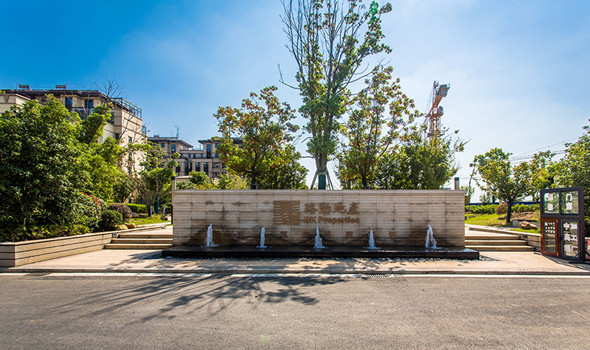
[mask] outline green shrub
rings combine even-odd
[[[125,203],[126,206],[130,208],[133,213],[147,213],[147,206],[143,204],[127,203]]]
[[[50,225],[31,226],[29,230],[25,232],[22,228],[18,230],[12,235],[4,234],[0,233],[0,241],[13,241],[15,242],[20,241],[41,239],[77,235],[88,233],[90,232],[89,228],[84,225],[78,224],[58,225],[52,224]]]
[[[110,210],[114,210],[120,213],[121,213],[122,217],[123,217],[124,221],[128,221],[132,216],[132,212],[130,208],[126,205],[121,203],[114,203],[110,205],[109,205],[107,209]]]
[[[496,210],[497,205],[467,205],[465,210],[470,213],[477,214],[494,214]]]
[[[508,203],[500,203],[502,204],[498,205],[495,211],[496,211],[496,214],[500,215],[507,214]]]
[[[102,213],[100,224],[100,228],[105,231],[110,231],[115,230],[117,226],[124,223],[123,216],[118,211],[112,210],[107,210]]]
[[[540,210],[540,205],[538,204],[514,204],[512,208],[512,212],[535,212]]]
[[[89,228],[90,232],[97,228],[100,221],[102,212],[106,209],[101,200],[91,195],[83,193],[79,193],[78,205],[75,206],[72,215],[73,220],[72,221],[74,225],[83,225]]]

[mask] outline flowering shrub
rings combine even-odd
[[[84,225],[88,227],[92,231],[97,228],[100,221],[102,212],[105,207],[102,201],[96,197],[85,193],[79,193],[78,207],[76,205],[73,215],[75,224]]]

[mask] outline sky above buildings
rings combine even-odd
[[[294,61],[285,47],[286,39],[282,29],[280,0],[172,1],[54,1],[4,1],[0,14],[2,49],[0,57],[0,88],[15,88],[17,84],[30,84],[32,88],[50,88],[60,83],[75,89],[95,89],[109,79],[117,81],[123,89],[122,96],[140,106],[150,135],[179,136],[195,146],[198,140],[218,135],[214,114],[219,106],[239,106],[242,99],[268,85],[276,85],[281,99],[296,107],[302,103],[298,93],[280,83],[279,65],[286,81],[294,83]],[[465,151],[457,155],[461,183],[466,185],[471,171],[469,164],[475,156],[496,147],[520,156],[548,149],[556,151],[564,148],[563,143],[575,141],[590,118],[587,87],[590,80],[590,1],[505,1],[433,0],[429,1],[391,1],[394,11],[382,17],[385,41],[394,51],[382,59],[394,67],[394,75],[401,78],[402,89],[415,100],[418,110],[425,112],[434,80],[451,85],[448,96],[440,102],[445,111],[441,123],[468,141]],[[313,176],[313,162],[307,158],[304,162]],[[301,142],[297,147],[305,154],[305,146]]]

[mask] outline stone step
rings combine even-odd
[[[157,238],[115,238],[111,240],[112,245],[113,244],[173,244],[173,239],[171,238],[165,238],[161,239]]]
[[[466,239],[465,241],[465,245],[483,245],[481,246],[490,245],[501,245],[508,246],[515,245],[513,246],[527,245],[527,242],[523,240],[478,240]]]
[[[509,251],[516,252],[535,251],[535,248],[527,245],[519,246],[502,246],[482,245],[466,245],[466,248],[478,251]]]
[[[147,239],[151,238],[158,239],[172,239],[173,235],[170,231],[170,233],[157,233],[141,232],[135,233],[129,232],[125,233],[123,232],[118,234],[118,238],[136,238]]]
[[[155,249],[153,250],[166,249],[172,247],[172,244],[127,244],[129,243],[121,244],[115,243],[105,244],[105,249],[129,249],[144,250],[148,250]]]

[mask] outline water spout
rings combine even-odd
[[[436,245],[437,243],[434,237],[432,228],[430,224],[428,224],[428,228],[426,237],[425,248],[438,249]]]
[[[265,245],[265,227],[262,227],[260,235],[260,245],[256,247],[262,249],[268,248],[269,247]]]
[[[315,243],[314,248],[317,249],[321,249],[325,248],[322,243],[322,238],[320,237],[319,230],[318,226],[316,226],[316,230]]]
[[[213,242],[213,231],[212,224],[208,226],[206,241],[206,247],[214,247],[219,246]]]
[[[379,248],[375,246],[374,236],[373,233],[372,229],[371,229],[369,237],[369,246],[365,248],[367,249],[374,250]]]

